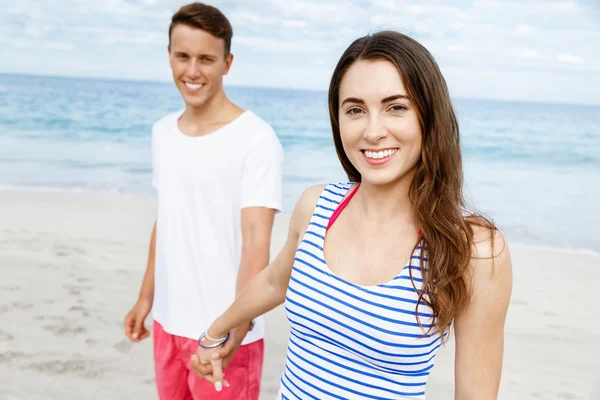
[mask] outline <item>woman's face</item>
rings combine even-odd
[[[343,148],[348,158],[361,175],[361,181],[379,185],[385,185],[405,179],[412,179],[415,168],[421,156],[422,136],[417,110],[410,101],[398,70],[394,64],[385,60],[376,60],[372,61],[357,61],[348,69],[341,82],[339,93],[339,126]]]

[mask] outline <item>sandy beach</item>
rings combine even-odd
[[[150,339],[140,344],[131,344],[123,335],[122,320],[136,298],[145,266],[149,237],[155,214],[155,202],[152,198],[103,194],[74,193],[16,192],[0,192],[0,400],[77,399],[156,399]],[[595,253],[527,247],[511,243],[514,269],[514,287],[506,329],[506,347],[500,399],[600,399],[600,268],[600,257]],[[261,400],[275,398],[284,361],[288,328],[283,310],[280,306],[267,315],[266,355]],[[440,353],[428,386],[428,399],[453,399],[453,346],[450,342]],[[274,229],[272,255],[276,254],[285,239],[288,216],[278,215]]]

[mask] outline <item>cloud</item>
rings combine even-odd
[[[462,29],[469,18],[469,12],[465,9],[461,9],[444,5],[418,4],[419,2],[399,0],[395,1],[379,0],[372,0],[369,10],[370,15],[369,20],[372,24],[389,26],[395,29],[399,29],[422,39],[432,37],[438,38],[449,37]]]
[[[417,21],[415,24],[414,29],[417,34],[426,34],[430,33],[430,30],[428,26],[425,22],[421,21]]]
[[[467,69],[459,67],[446,67],[441,69],[444,75],[455,76],[467,76],[469,75],[469,71]]]
[[[255,12],[239,10],[234,12],[229,18],[233,26],[240,24],[244,24],[251,23],[249,24],[268,25],[274,25],[278,23],[278,19],[271,15],[260,15]]]
[[[46,42],[41,44],[41,47],[46,49],[53,50],[59,50],[63,51],[68,50],[73,50],[75,46],[71,43],[50,42]]]
[[[234,27],[233,45],[236,56],[236,71],[244,71],[248,65],[256,66],[251,78],[254,85],[274,84],[273,69],[277,68],[278,82],[315,87],[327,81],[338,58],[350,42],[360,36],[383,29],[396,29],[415,37],[432,52],[445,74],[452,77],[452,82],[471,88],[497,86],[499,92],[513,83],[509,77],[534,75],[537,69],[544,68],[548,88],[560,76],[568,75],[581,80],[600,75],[600,54],[589,44],[600,42],[599,6],[596,1],[512,0],[476,0],[472,2],[437,2],[425,0],[211,0],[211,4],[222,10]],[[75,6],[72,0],[18,0],[0,9],[0,42],[5,50],[0,69],[38,73],[39,53],[43,51],[46,73],[77,74],[92,70],[96,75],[129,78],[138,73],[140,69],[129,66],[138,62],[144,66],[148,79],[155,72],[158,80],[168,78],[164,73],[166,34],[171,15],[189,0],[78,0]],[[77,49],[76,61],[68,52]],[[490,71],[502,71],[491,79]],[[243,81],[247,75],[241,73],[239,80]],[[133,53],[141,61],[132,60]]]
[[[303,28],[309,25],[307,21],[299,19],[284,19],[271,15],[261,15],[255,12],[250,12],[242,10],[235,11],[228,17],[234,27],[247,24],[267,26],[282,26],[288,28]]]
[[[282,20],[282,25],[287,28],[306,28],[309,24],[305,21],[301,20]]]
[[[527,49],[529,50],[522,50],[514,51],[512,54],[518,57],[532,59],[542,59],[546,57],[544,57],[538,53],[538,51]]]
[[[72,50],[76,47],[72,43],[64,42],[57,42],[47,41],[33,40],[25,38],[12,38],[4,36],[0,36],[0,42],[9,47],[16,49],[42,49],[64,51]]]
[[[559,53],[556,57],[557,61],[570,64],[585,64],[585,59],[582,57],[577,56],[563,53]]]
[[[474,0],[474,7],[480,9],[484,9],[496,12],[502,11],[515,12],[519,13],[514,15],[527,15],[531,14],[544,15],[565,16],[579,14],[583,8],[576,2],[572,1],[568,2],[547,1],[504,1],[482,0]]]
[[[271,0],[270,5],[283,16],[309,20],[309,21],[326,23],[330,24],[335,23],[346,23],[364,18],[366,10],[362,7],[351,2],[343,1],[338,1],[334,2],[328,1],[290,0],[283,1],[279,0]]]
[[[533,30],[530,25],[526,24],[520,24],[515,27],[515,32],[518,34],[526,36],[532,33],[534,31]]]
[[[460,52],[465,50],[465,45],[463,44],[453,44],[448,47],[448,51],[456,53],[456,52]]]
[[[318,42],[302,41],[291,41],[274,38],[243,36],[236,38],[236,45],[247,46],[257,49],[272,52],[285,51],[283,52],[292,51],[308,52],[312,51],[319,52],[326,51]]]
[[[401,12],[404,14],[412,16],[437,17],[441,16],[446,17],[461,18],[465,18],[468,16],[468,12],[454,7],[443,5],[421,4],[414,4],[417,2],[402,0],[372,0],[370,8],[380,11],[387,11]]]
[[[408,6],[405,10],[409,15],[416,16],[420,16],[433,17],[435,16],[450,17],[454,19],[461,18],[467,18],[469,15],[469,13],[463,10],[454,7],[439,5],[415,4]]]

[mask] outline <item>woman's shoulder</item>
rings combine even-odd
[[[320,198],[327,193],[331,194],[335,193],[338,194],[341,199],[352,185],[354,182],[337,182],[339,183],[321,184],[314,185],[305,189],[298,199],[293,211],[292,220],[296,221],[298,229],[302,231],[302,227],[309,223],[315,208]]]
[[[472,283],[475,287],[475,291],[479,287],[486,287],[495,286],[496,289],[510,293],[510,289],[512,285],[512,263],[508,244],[502,232],[493,226],[489,227],[484,225],[473,224],[473,242],[471,264],[471,271]]]
[[[473,234],[473,258],[492,259],[499,257],[508,252],[508,245],[504,236],[497,226],[488,219],[475,212],[463,209],[463,215],[466,221],[471,227]]]
[[[338,183],[323,184],[319,184],[311,186],[304,190],[297,203],[297,204],[303,211],[309,210],[311,213],[317,204],[320,197],[330,195],[334,196],[338,200],[345,196],[349,189],[353,184],[353,182],[336,182]]]

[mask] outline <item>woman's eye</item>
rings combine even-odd
[[[403,105],[394,105],[390,107],[390,110],[398,112],[407,110],[407,107]]]
[[[347,112],[348,115],[356,115],[362,112],[362,110],[358,108],[350,108]]]

